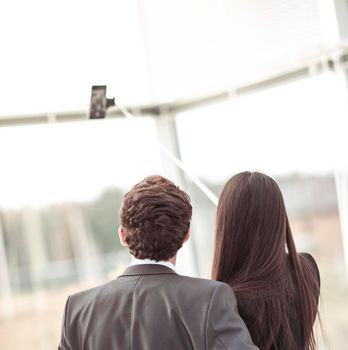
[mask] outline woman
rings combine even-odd
[[[318,313],[318,302],[320,287],[319,269],[311,255],[302,253],[298,254],[296,250],[288,220],[281,191],[275,181],[266,175],[255,172],[245,172],[232,177],[226,184],[220,197],[217,212],[215,250],[214,254],[212,278],[227,283],[232,287],[237,299],[239,313],[246,323],[255,344],[262,350],[312,350],[317,347],[313,332],[313,325]]]

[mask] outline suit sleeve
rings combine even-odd
[[[231,288],[226,284],[221,283],[216,286],[212,296],[207,316],[206,331],[206,349],[209,350],[259,350],[252,342],[248,329],[238,313],[236,298]]]
[[[68,314],[68,309],[70,296],[69,296],[66,302],[64,311],[61,329],[61,335],[60,342],[58,348],[58,350],[72,350],[72,349],[69,343],[66,326],[67,322]]]

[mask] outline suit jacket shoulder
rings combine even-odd
[[[94,288],[74,294],[68,298],[63,319],[61,343],[59,349],[63,350],[126,349],[139,350],[145,349],[160,350],[195,349],[199,350],[218,349],[253,350],[258,349],[253,346],[248,332],[237,311],[235,296],[229,286],[220,282],[177,275],[172,269],[159,265],[141,265],[128,267],[122,275],[110,282]]]

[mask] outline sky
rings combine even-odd
[[[345,165],[344,147],[341,141],[346,139],[344,126],[347,110],[344,86],[340,86],[337,76],[330,75],[299,81],[255,94],[184,113],[177,116],[177,128],[182,158],[192,173],[209,182],[223,181],[237,172],[247,170],[260,170],[274,176],[296,173],[327,174]],[[159,130],[152,118],[140,117],[134,122],[120,118],[103,120],[14,127],[4,127],[0,129],[0,166],[1,170],[0,193],[0,206],[13,207],[28,205],[40,206],[45,204],[70,200],[89,200],[95,197],[108,186],[116,186],[127,189],[147,175],[158,173],[169,176],[162,164],[160,151],[156,143]]]
[[[152,121],[147,118],[143,118],[134,123],[124,119],[96,120],[85,122],[75,122],[63,124],[0,128],[0,207],[14,207],[26,205],[35,206],[43,206],[51,203],[69,201],[81,201],[94,199],[106,188],[110,186],[117,186],[126,190],[149,174],[162,172],[159,155],[159,151],[154,143],[148,140],[156,136]]]
[[[323,174],[348,167],[344,150],[348,147],[345,132],[348,125],[347,118],[347,89],[344,75],[328,73],[322,75],[286,84],[270,89],[185,113],[178,117],[178,132],[184,160],[189,163],[198,174],[204,174],[213,181],[217,179],[222,180],[228,178],[230,174],[250,169],[258,169],[276,175],[299,173]]]

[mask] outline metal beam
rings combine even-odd
[[[234,98],[256,92],[262,89],[271,88],[286,83],[331,70],[346,68],[348,64],[348,44],[343,46],[330,52],[328,51],[310,60],[306,63],[259,79],[259,80],[237,86],[233,89],[219,92],[199,97],[188,99],[156,104],[133,106],[125,106],[134,116],[160,116],[162,111],[165,110],[170,114],[183,112],[192,109]],[[0,126],[16,126],[21,125],[50,123],[88,120],[87,115],[87,111],[78,111],[47,113],[13,116],[0,116]],[[119,117],[123,115],[115,106],[108,109],[106,118],[110,118]]]

